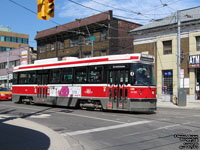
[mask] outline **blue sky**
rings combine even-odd
[[[126,18],[120,18],[138,23],[145,24],[152,20],[152,19],[156,19],[164,17],[171,14],[177,10],[187,9],[188,8],[200,6],[200,0],[70,0],[55,0],[55,18],[50,18],[57,23],[62,24],[67,23],[79,18],[83,18],[89,16],[99,13],[99,12],[83,7],[72,2],[73,1],[94,9],[101,11],[113,10],[113,14],[116,15],[125,17]],[[37,0],[1,0],[0,11],[0,25],[7,26],[11,28],[13,32],[29,34],[29,45],[36,48],[36,42],[34,39],[36,35],[37,31],[44,30],[56,26],[56,24],[50,21],[42,20],[37,19],[37,15],[11,2],[14,1],[19,4],[31,10],[36,13],[37,11]]]

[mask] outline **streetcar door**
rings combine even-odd
[[[48,82],[48,71],[46,70],[44,71],[38,71],[37,74],[37,90],[36,88],[37,92],[37,100],[35,101],[42,103],[40,102],[45,102],[47,98],[48,88],[47,86]]]
[[[128,79],[129,71],[125,69],[121,70],[109,70],[109,101],[110,105],[109,106],[113,109],[124,109],[128,108],[127,103],[128,89],[127,87],[128,83]]]

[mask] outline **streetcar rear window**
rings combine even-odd
[[[26,84],[27,82],[27,72],[20,72],[19,75],[19,84]]]
[[[27,81],[28,79],[27,83],[30,84],[35,84],[36,82],[36,72],[34,71],[29,71],[31,72],[27,72],[27,76],[28,78]]]
[[[12,84],[17,84],[18,82],[18,73],[13,73],[13,77]]]

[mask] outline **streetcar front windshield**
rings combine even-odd
[[[144,85],[148,86],[152,85],[156,85],[155,82],[155,75],[154,66],[151,64],[146,64],[137,63],[133,64],[133,72],[131,73],[132,79],[132,84],[135,85]]]

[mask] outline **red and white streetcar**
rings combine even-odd
[[[95,109],[131,111],[156,111],[156,88],[154,70],[154,57],[149,55],[139,54],[126,54],[124,55],[114,55],[80,59],[72,57],[68,57],[60,61],[56,58],[39,60],[35,61],[34,64],[23,66],[18,66],[14,68],[12,93],[13,91],[13,101],[20,103],[27,100],[31,103],[38,103],[71,107],[75,107]]]

